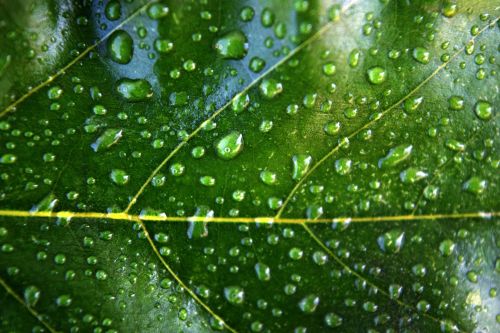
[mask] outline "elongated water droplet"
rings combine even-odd
[[[214,44],[214,47],[218,54],[220,56],[225,59],[241,59],[247,54],[248,50],[248,43],[246,37],[241,31],[237,30],[228,33],[216,40]]]
[[[265,264],[260,262],[254,265],[256,274],[259,280],[264,281],[269,281],[271,277],[271,272],[269,266],[268,266]]]
[[[105,8],[105,15],[108,20],[114,21],[119,19],[121,15],[121,6],[120,1],[116,0],[110,0],[107,4]]]
[[[427,177],[428,175],[427,173],[416,168],[412,167],[409,168],[400,173],[400,178],[403,183],[407,183],[411,184],[416,182]]]
[[[229,160],[234,158],[242,151],[244,142],[243,139],[243,135],[237,131],[233,131],[222,138],[217,142],[215,147],[217,155],[222,159]]]
[[[348,61],[350,67],[354,68],[358,66],[361,53],[360,52],[358,49],[354,49],[350,52],[349,56]]]
[[[463,188],[467,191],[474,194],[480,194],[484,192],[486,190],[487,186],[487,181],[478,177],[474,176],[464,183]]]
[[[27,287],[26,287],[24,291],[24,299],[26,303],[29,307],[34,307],[39,300],[40,298],[41,293],[38,287],[32,285]]]
[[[189,222],[187,233],[189,239],[197,239],[204,238],[208,236],[208,228],[207,224],[210,219],[214,217],[214,211],[207,206],[198,206],[193,217],[188,220]]]
[[[153,96],[153,92],[151,84],[147,80],[141,79],[131,79],[125,78],[118,81],[117,92],[125,99],[130,102],[138,102],[143,101]]]
[[[386,168],[395,166],[405,160],[410,156],[412,152],[413,146],[411,145],[402,144],[394,148],[390,149],[387,155],[379,160],[378,164],[379,168]]]
[[[300,154],[292,156],[293,170],[292,178],[295,180],[299,180],[306,174],[310,167],[312,162],[312,157],[309,155],[304,154]]]
[[[91,148],[96,152],[101,151],[107,149],[118,142],[122,136],[123,130],[119,129],[107,129],[104,133],[99,136],[95,142],[91,144]]]
[[[58,202],[58,200],[53,193],[50,193],[43,199],[37,204],[32,207],[30,211],[31,212],[50,212],[54,209]]]

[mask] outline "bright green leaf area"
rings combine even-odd
[[[497,114],[500,106],[500,0],[434,0],[236,0],[108,0],[96,1],[44,0],[0,1],[0,332],[405,332],[500,332],[500,121]]]

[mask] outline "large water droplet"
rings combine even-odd
[[[241,59],[247,54],[248,50],[248,44],[246,36],[240,31],[236,30],[228,33],[216,40],[214,44],[214,47],[218,54],[220,56],[225,59]]]
[[[382,83],[386,80],[387,76],[386,70],[381,67],[377,66],[369,69],[368,68],[367,74],[368,80],[373,84],[377,85]]]
[[[299,303],[299,308],[305,313],[313,313],[316,309],[319,304],[320,300],[320,299],[317,295],[311,294],[303,298]]]
[[[395,166],[405,160],[411,155],[413,147],[412,145],[403,144],[391,149],[390,149],[387,155],[379,160],[378,164],[379,168],[387,168]]]
[[[125,78],[118,81],[117,92],[125,99],[130,102],[140,102],[152,97],[153,93],[152,86],[147,80],[143,79],[131,79]]]
[[[486,190],[487,186],[487,181],[478,177],[474,176],[464,183],[463,187],[465,190],[474,194],[480,194],[484,192]]]
[[[414,59],[423,64],[426,64],[430,62],[430,53],[426,48],[422,47],[417,47],[413,49],[413,51],[412,55]]]
[[[270,267],[263,263],[259,262],[254,266],[256,274],[259,280],[264,281],[269,281],[271,277],[271,274]]]
[[[204,238],[208,236],[208,229],[207,224],[210,219],[214,217],[214,211],[207,206],[198,206],[194,215],[194,216],[189,219],[189,223],[187,233],[189,239],[197,239]]]
[[[483,120],[487,120],[490,119],[493,113],[493,109],[490,103],[486,101],[479,101],[475,106],[474,110],[477,117]]]
[[[350,173],[352,165],[352,161],[350,159],[346,158],[340,158],[342,159],[338,159],[335,163],[335,169],[338,174],[342,175],[346,175]]]
[[[270,99],[281,93],[283,91],[283,87],[281,83],[273,79],[264,79],[259,86],[259,89],[262,95],[266,98]]]
[[[292,178],[295,180],[299,180],[306,174],[310,167],[312,162],[312,157],[309,155],[304,154],[300,154],[292,156],[293,170]]]
[[[241,287],[237,286],[230,286],[224,288],[224,295],[227,301],[232,304],[238,305],[243,303],[244,301],[244,291]]]
[[[24,291],[24,299],[26,303],[29,307],[34,307],[39,300],[40,298],[41,293],[38,287],[32,285],[27,287],[26,287]]]
[[[99,136],[95,142],[91,144],[91,148],[96,152],[101,151],[107,149],[118,142],[122,136],[123,130],[119,129],[107,129],[104,133]]]
[[[242,151],[243,147],[243,135],[237,131],[233,131],[222,138],[217,142],[215,146],[217,155],[222,159],[229,160],[234,158]]]
[[[120,1],[116,0],[110,0],[107,4],[105,8],[105,15],[108,20],[114,21],[119,19],[121,15],[121,6]]]
[[[125,31],[121,30],[117,30],[110,36],[107,42],[108,53],[111,59],[116,62],[120,64],[126,64],[130,62],[133,56],[133,40],[131,36]]]
[[[377,242],[380,248],[383,252],[392,253],[396,253],[400,251],[404,243],[404,232],[398,229],[394,229],[387,232],[377,238]]]

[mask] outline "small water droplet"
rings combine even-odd
[[[398,229],[394,229],[387,232],[377,238],[377,242],[380,248],[383,252],[392,253],[396,253],[400,251],[404,243],[404,232]]]
[[[24,291],[24,299],[26,303],[29,307],[34,307],[39,300],[41,295],[41,293],[38,287],[32,285],[27,287],[26,287]]]
[[[118,142],[121,138],[122,136],[123,130],[119,129],[107,129],[104,133],[99,136],[95,142],[91,144],[91,148],[96,152],[101,151],[107,149]]]
[[[305,313],[309,314],[314,312],[319,304],[320,300],[320,299],[317,295],[311,294],[303,298],[299,303],[299,308]]]
[[[485,101],[478,101],[474,109],[476,116],[482,120],[486,120],[490,119],[493,113],[493,108],[489,102]]]
[[[428,64],[430,61],[430,57],[431,57],[430,53],[426,48],[422,47],[417,47],[413,49],[413,51],[412,55],[414,59],[423,64]]]
[[[238,286],[230,286],[224,288],[224,295],[227,301],[232,304],[237,305],[242,304],[244,301],[244,289]]]
[[[310,167],[312,163],[312,157],[309,155],[304,154],[300,154],[292,156],[293,170],[292,178],[295,180],[299,180],[306,174]]]
[[[263,263],[259,262],[254,266],[256,274],[259,280],[264,281],[269,281],[271,277],[271,272],[270,267]]]
[[[151,84],[147,80],[141,79],[131,79],[125,78],[118,81],[117,89],[116,89],[119,94],[125,99],[130,102],[139,102],[148,99],[153,96],[153,92]]]
[[[128,183],[130,177],[124,170],[118,169],[113,169],[111,172],[110,177],[115,184],[120,185],[124,185]]]

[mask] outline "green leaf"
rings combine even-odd
[[[494,332],[500,330],[500,289],[499,89],[499,1],[363,0],[230,1],[132,0],[79,1],[0,1],[0,332],[325,332]]]

